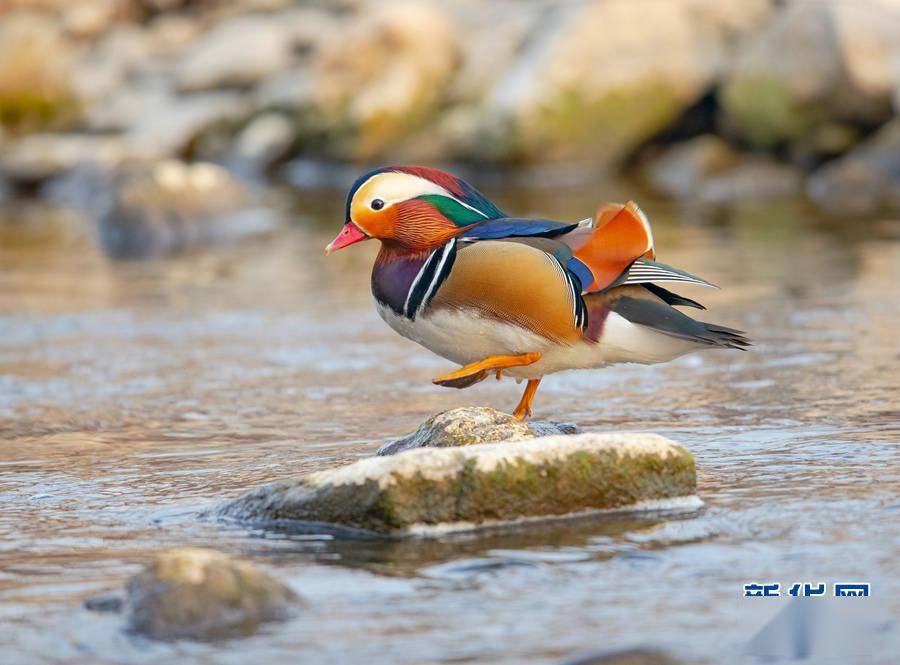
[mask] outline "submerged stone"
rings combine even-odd
[[[268,573],[248,562],[235,559],[216,551],[199,548],[179,548],[162,553],[140,573],[130,579],[127,588],[128,627],[130,631],[158,640],[191,639],[208,639],[250,634],[264,621],[287,618],[300,600],[295,592]]]
[[[218,516],[245,521],[315,523],[391,536],[423,535],[497,525],[529,519],[547,519],[600,510],[683,507],[697,507],[695,463],[690,452],[666,438],[651,434],[626,433],[610,434],[587,433],[578,435],[544,437],[515,442],[410,450],[398,455],[365,459],[337,469],[305,475],[266,485],[219,508]]]
[[[86,609],[96,612],[101,612],[118,613],[123,609],[125,601],[124,597],[117,593],[109,593],[95,596],[86,599],[83,604]]]
[[[385,444],[378,449],[377,455],[389,455],[415,448],[428,447],[449,447],[519,440],[555,434],[573,434],[581,432],[575,424],[544,421],[521,422],[513,416],[488,407],[461,407],[439,413],[426,420],[415,432]]]
[[[677,659],[662,651],[651,648],[638,648],[607,652],[602,652],[586,655],[567,661],[562,665],[687,665],[682,661]]]

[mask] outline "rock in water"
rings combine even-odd
[[[734,150],[721,138],[711,135],[703,135],[668,147],[644,172],[645,178],[654,189],[672,198],[707,203],[728,203],[735,200],[751,199],[756,200],[788,196],[796,193],[800,186],[800,174],[793,167],[778,163],[766,156],[741,154]]]
[[[807,183],[807,195],[824,210],[838,214],[872,214],[881,211],[900,211],[900,118],[896,118],[883,126],[871,137],[841,158],[826,164],[812,174]]]
[[[678,507],[697,507],[695,466],[692,455],[684,448],[659,435],[631,433],[606,434],[589,433],[569,436],[551,436],[516,442],[411,450],[395,456],[370,458],[336,469],[305,475],[264,486],[219,508],[221,517],[251,521],[289,521],[326,524],[392,536],[423,535],[502,524],[530,518],[555,518],[596,510]]]
[[[450,447],[518,440],[554,434],[574,434],[580,431],[575,424],[543,421],[525,423],[508,414],[486,407],[462,407],[443,412],[432,416],[413,433],[385,444],[378,449],[377,455],[389,455],[415,448],[428,447]]]
[[[108,255],[117,258],[142,258],[166,256],[201,247],[234,242],[271,231],[277,226],[278,218],[272,210],[255,204],[249,190],[220,166],[202,162],[186,164],[177,160],[166,160],[157,164],[152,170],[126,178],[116,194],[114,203],[99,221],[99,235],[102,246]]]
[[[288,587],[268,573],[247,562],[234,559],[216,551],[198,548],[179,548],[162,553],[141,572],[129,581],[127,588],[128,629],[153,639],[170,640],[185,638],[204,639],[252,633],[261,622],[289,617],[299,603],[299,597]]]

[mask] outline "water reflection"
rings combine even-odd
[[[311,561],[367,569],[387,576],[414,576],[422,574],[433,577],[478,575],[493,572],[507,566],[605,559],[634,552],[643,547],[652,548],[660,543],[655,527],[680,524],[688,518],[689,512],[599,515],[569,520],[522,524],[516,527],[446,535],[439,539],[419,539],[389,540],[356,536],[351,538],[319,533],[313,528],[300,529],[289,524],[271,525],[252,531],[247,535],[263,539],[266,543],[248,553],[268,557],[276,561],[293,561],[304,557]],[[671,538],[666,543],[694,540],[694,536],[687,538]],[[273,539],[279,542],[274,554],[270,545]]]

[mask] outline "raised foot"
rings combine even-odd
[[[530,365],[538,361],[542,357],[540,352],[531,352],[514,355],[504,355],[490,356],[479,361],[465,366],[454,372],[433,379],[433,384],[455,388],[465,388],[483,380],[492,372],[500,371],[506,368]]]

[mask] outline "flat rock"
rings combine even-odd
[[[243,521],[313,523],[389,536],[429,535],[512,523],[523,520],[568,517],[593,511],[698,507],[695,466],[691,453],[660,435],[634,433],[586,434],[549,436],[520,441],[445,448],[422,448],[395,455],[364,459],[350,465],[269,484],[222,506],[216,513],[220,517]]]
[[[384,444],[377,451],[377,455],[389,455],[415,448],[428,447],[449,447],[519,440],[556,434],[573,434],[581,432],[575,424],[544,421],[521,422],[511,415],[486,407],[462,407],[436,414],[423,423],[415,432]]]
[[[162,553],[128,582],[126,606],[128,627],[130,631],[155,639],[170,640],[186,638],[207,639],[252,633],[261,622],[289,617],[300,601],[295,592],[268,573],[248,562],[232,558],[213,550],[197,548],[179,548]]]

